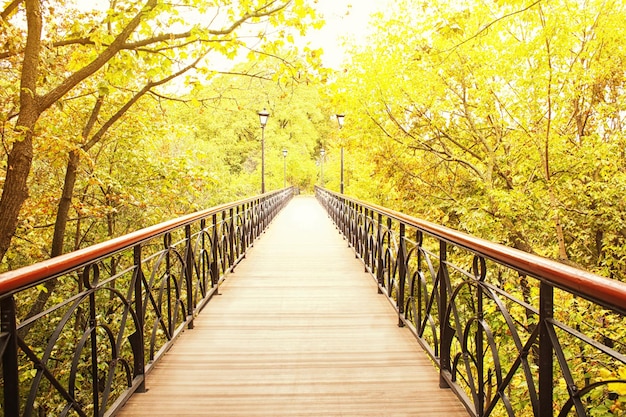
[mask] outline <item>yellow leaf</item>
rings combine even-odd
[[[602,379],[610,379],[613,377],[613,373],[607,369],[605,368],[603,368],[599,370],[599,373]]]
[[[621,382],[617,383],[609,383],[608,386],[608,390],[612,392],[614,392],[620,395],[621,396],[626,396],[626,382]]]

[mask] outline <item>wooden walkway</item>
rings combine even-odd
[[[214,297],[196,320],[194,330],[186,331],[147,377],[148,392],[134,395],[117,416],[360,416],[469,416],[450,390],[439,389],[437,372],[408,330],[397,326],[397,316],[387,300],[378,294],[374,280],[369,276],[313,197],[297,197],[283,210],[220,289],[221,295]]]

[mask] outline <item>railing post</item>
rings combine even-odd
[[[212,214],[212,225],[213,229],[212,236],[211,255],[212,259],[211,268],[211,275],[212,285],[216,290],[216,294],[219,294],[219,286],[218,263],[218,245],[217,238],[218,240],[217,225],[217,214]]]
[[[362,260],[364,256],[364,245],[363,238],[364,232],[366,225],[366,221],[363,219],[364,215],[364,207],[361,205],[359,205],[359,209],[357,215],[357,226],[358,234],[357,232],[358,248],[357,252],[361,257]],[[362,222],[362,226],[359,228],[359,220],[363,221]]]
[[[540,315],[539,344],[539,417],[553,417],[553,350],[548,327],[548,320],[553,319],[553,301],[554,291],[552,286],[541,281],[540,288],[540,308],[539,315]]]
[[[399,239],[398,260],[397,258],[399,279],[398,286],[397,305],[399,317],[398,327],[404,327],[404,322],[403,317],[404,313],[406,273],[407,271],[406,260],[407,256],[405,236],[406,230],[405,224],[401,222],[399,230]]]
[[[413,294],[417,302],[417,306],[416,311],[417,315],[415,318],[414,316],[416,328],[419,335],[422,335],[424,330],[423,321],[423,312],[425,313],[426,306],[423,304],[422,285],[419,280],[417,283],[417,288],[412,288],[412,291],[416,291],[418,294]],[[421,276],[423,271],[422,272],[423,252],[423,234],[420,230],[416,230],[416,267],[418,275]]]
[[[369,209],[365,207],[364,214],[364,231],[362,239],[365,239],[362,245],[363,249],[362,258],[364,265],[364,272],[368,272],[369,247]]]
[[[207,266],[205,262],[206,240],[206,236],[205,232],[206,228],[206,218],[202,218],[200,221],[200,240],[201,238],[200,247],[198,256],[199,258],[198,262],[201,269],[201,277],[198,278],[201,279],[201,283],[200,288],[204,290],[201,297],[204,297],[208,291],[207,278]]]
[[[93,280],[93,288],[88,271],[90,270],[91,266],[87,266],[84,271],[83,276],[85,288],[89,288],[91,290],[89,293],[89,324],[91,355],[92,400],[93,412],[94,416],[100,416],[99,387],[99,377],[98,373],[99,369],[97,332],[98,328],[98,317],[96,309],[96,296],[94,287],[98,285],[98,270],[96,265],[93,269],[95,276]]]
[[[360,218],[361,220],[362,206],[355,203],[354,220],[354,226],[353,247],[355,251],[355,258],[358,258],[361,250],[360,229],[359,224]]]
[[[256,198],[252,204],[252,224],[253,230],[251,242],[252,246],[254,246],[254,243],[259,235],[259,225],[262,220],[262,217],[260,211],[260,200]]]
[[[193,317],[194,313],[193,286],[193,281],[192,277],[193,273],[193,252],[192,247],[191,226],[186,224],[185,229],[186,246],[185,267],[185,277],[187,288],[187,311],[188,329],[193,329],[194,325]]]
[[[235,241],[234,243],[235,235],[235,222],[234,209],[230,207],[229,215],[230,213],[229,233],[228,242],[229,240],[230,255],[229,260],[232,271],[234,271],[235,265]]]
[[[440,375],[439,388],[449,388],[448,382],[444,375],[451,372],[451,361],[450,354],[452,333],[448,329],[448,324],[446,321],[446,314],[448,307],[448,291],[449,277],[447,267],[447,243],[440,239],[439,266],[438,274],[439,286],[438,313],[440,342]]]
[[[16,331],[16,311],[15,302],[13,296],[3,298],[0,302],[1,316],[1,321],[0,348],[4,348],[2,354],[2,366],[4,398],[3,411],[5,416],[20,416],[19,385],[18,362],[17,329]]]
[[[369,271],[375,274],[375,267],[376,251],[375,253],[376,247],[374,241],[375,235],[374,224],[375,226],[374,214],[374,210],[370,210],[370,214],[369,223],[371,230],[371,232],[368,228],[368,243],[369,247],[368,252],[368,261]]]
[[[482,323],[484,319],[484,299],[483,301],[484,292],[482,284],[483,284],[485,276],[485,269],[484,258],[474,257],[474,275],[480,282],[477,286],[477,300],[476,304],[478,324],[475,335],[476,355],[476,367],[478,386],[478,403],[476,406],[477,414],[480,416],[484,415],[484,408],[486,396],[485,389],[484,355],[482,353],[484,349],[483,330]]]
[[[342,198],[341,203],[340,211],[342,230],[344,237],[345,241],[346,239],[349,247],[349,223],[348,218],[349,208],[348,204],[345,199],[346,198]]]
[[[390,258],[388,260],[385,252],[384,259],[388,262],[385,266],[386,268],[387,282],[384,282],[384,276],[383,279],[384,285],[389,297],[391,293],[391,288],[390,288],[393,270],[393,266]],[[390,254],[393,248],[392,243],[392,232],[391,234],[393,223],[391,217],[387,217],[387,248],[386,253],[388,249]]]
[[[143,304],[144,291],[142,264],[141,245],[138,244],[134,246],[133,260],[135,269],[134,284],[134,307],[138,322],[138,327],[134,336],[131,336],[131,345],[134,351],[134,378],[141,377],[141,383],[136,391],[141,393],[146,392],[145,385],[145,360],[144,337],[144,330],[145,318]],[[146,292],[150,291],[146,288]]]
[[[167,318],[167,329],[170,335],[174,333],[174,329],[175,325],[173,322],[172,311],[172,301],[171,297],[172,293],[171,282],[172,275],[171,270],[171,235],[168,231],[163,237],[164,241],[164,247],[166,251],[165,258],[166,280],[166,296]]]
[[[346,223],[347,231],[348,233],[346,234],[348,242],[348,247],[352,247],[353,240],[352,236],[353,232],[353,204],[352,202],[348,202],[346,209],[347,209],[346,214]]]
[[[222,272],[226,271],[233,264],[230,261],[230,256],[229,254],[230,248],[228,240],[228,234],[230,233],[230,229],[227,220],[227,216],[226,211],[222,211],[221,214],[220,237],[219,236],[220,242],[221,257],[222,265]],[[225,236],[227,240],[224,241]],[[226,236],[223,234],[226,233]]]
[[[241,226],[240,224],[241,232],[241,244],[242,252],[244,252],[240,254],[244,259],[245,258],[248,246],[248,237],[247,230],[248,226],[246,221],[247,213],[247,203],[244,203],[242,207],[241,218]],[[239,206],[238,211],[239,213]]]
[[[259,236],[263,233],[265,232],[268,216],[266,204],[266,197],[262,197],[259,201],[259,207],[261,220],[260,221],[260,229],[258,235]]]
[[[381,294],[382,290],[384,276],[383,259],[383,244],[382,221],[382,214],[378,213],[377,238],[377,249],[376,254],[377,258],[376,265],[377,266],[376,275],[378,286],[378,293]]]

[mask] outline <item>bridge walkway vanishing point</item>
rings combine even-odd
[[[439,374],[408,329],[397,327],[398,317],[387,299],[377,293],[377,285],[335,228],[323,209],[313,197],[297,197],[291,201],[249,251],[246,257],[220,288],[220,295],[214,297],[194,322],[194,329],[186,331],[146,378],[147,392],[134,394],[117,416],[389,416],[468,416],[467,412],[449,389],[439,389]]]

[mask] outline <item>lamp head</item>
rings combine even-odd
[[[337,121],[339,126],[339,129],[342,129],[344,125],[344,122],[345,114],[336,114]]]
[[[260,123],[262,128],[264,128],[267,122],[269,115],[269,113],[265,108],[261,111],[257,112],[259,116]]]

